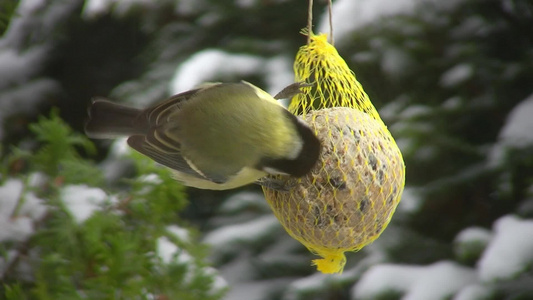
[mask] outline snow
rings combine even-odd
[[[533,220],[524,220],[512,215],[507,215],[497,220],[494,225],[494,231],[495,235],[489,244],[478,263],[478,270],[481,280],[487,282],[510,278],[533,265]]]
[[[32,116],[37,114],[41,103],[49,97],[60,93],[60,89],[59,85],[56,81],[49,79],[30,80],[24,84],[12,87],[4,88],[1,95],[2,98],[0,102],[0,124],[4,123],[4,119],[14,115],[28,115]],[[2,83],[10,82],[11,74],[2,71],[2,62],[0,57],[0,85],[0,90],[2,90]],[[13,71],[13,76],[21,76],[12,79],[16,81],[21,80],[28,74],[20,75],[18,71]],[[3,128],[0,126],[0,140],[3,140]]]
[[[175,10],[177,14],[184,15],[194,14],[201,11],[201,7],[205,7],[206,5],[205,1],[203,0],[179,0],[181,1],[176,1],[175,6]]]
[[[110,156],[114,158],[121,157],[130,154],[132,150],[131,149],[127,143],[127,138],[117,138],[112,144],[110,148],[108,156]]]
[[[465,82],[469,79],[473,77],[474,73],[474,67],[469,64],[464,63],[456,65],[447,71],[441,76],[440,83],[441,87],[454,87],[460,84]]]
[[[515,147],[522,147],[528,145],[533,144],[533,131],[531,130],[533,127],[533,105],[533,93],[529,97],[514,107],[510,113],[504,126],[500,133],[499,139],[507,145],[512,145]]]
[[[405,187],[401,197],[401,201],[398,205],[398,212],[409,213],[413,213],[417,212],[420,208],[423,202],[419,193],[419,190],[415,188],[411,187]]]
[[[277,219],[272,215],[266,215],[251,221],[239,224],[222,227],[214,230],[207,234],[204,239],[204,242],[211,245],[215,249],[224,248],[224,246],[233,245],[237,242],[251,242],[262,239],[264,236],[268,235],[274,231],[278,230],[281,226]]]
[[[400,113],[399,118],[400,119],[404,120],[409,119],[413,119],[426,116],[431,115],[433,111],[432,110],[429,106],[420,104],[415,104],[417,105],[411,105],[406,108]]]
[[[492,237],[492,233],[488,230],[484,228],[480,227],[470,227],[463,230],[456,236],[455,241],[457,243],[467,243],[476,242],[482,243],[486,245],[489,243]]]
[[[337,287],[346,285],[346,283],[352,283],[361,277],[361,274],[371,266],[384,261],[385,257],[382,249],[376,244],[381,240],[379,238],[377,241],[367,247],[362,251],[367,254],[359,253],[355,255],[363,258],[353,267],[345,270],[342,274],[336,274],[330,275],[317,272],[305,277],[294,280],[287,288],[283,298],[284,300],[301,299],[306,299],[308,295],[312,295],[322,291],[336,289]],[[368,248],[374,248],[371,250]]]
[[[462,261],[469,261],[476,260],[480,257],[482,253],[486,248],[493,236],[492,232],[487,229],[479,227],[470,227],[464,229],[455,237],[454,244],[454,252],[456,257]]]
[[[83,15],[90,17],[93,17],[102,14],[107,11],[113,2],[116,2],[113,0],[86,0],[85,3],[83,10]]]
[[[163,180],[157,174],[151,173],[152,174],[141,175],[138,180],[141,182],[150,183],[151,185],[155,185],[162,184],[163,182]]]
[[[288,281],[286,278],[274,278],[276,279],[265,280],[249,281],[232,286],[228,292],[222,300],[256,300],[273,299],[265,295],[273,294],[277,291],[281,290],[282,288]]]
[[[29,79],[39,73],[44,64],[45,58],[49,53],[46,47],[34,47],[22,53],[19,53],[13,49],[3,49],[2,45],[0,44],[0,69],[0,88],[5,88],[14,85],[18,85],[28,83]]]
[[[86,185],[66,185],[61,191],[61,199],[77,223],[80,224],[87,220],[95,211],[100,210],[101,205],[108,199],[107,195],[102,189],[90,187]]]
[[[196,53],[178,67],[170,84],[170,93],[174,94],[189,90],[203,83],[213,81],[213,79],[226,82],[254,74],[257,74],[258,70],[266,77],[268,88],[262,88],[266,90],[271,94],[275,94],[290,84],[294,82],[294,77],[292,69],[292,58],[281,56],[265,59],[260,57],[244,54],[234,54],[215,49],[207,49]],[[230,78],[224,81],[223,78]]]
[[[344,39],[349,39],[352,32],[361,28],[371,23],[376,22],[383,18],[396,15],[410,15],[414,13],[418,7],[424,4],[430,4],[437,5],[442,9],[451,9],[464,0],[450,0],[446,1],[434,0],[338,0],[333,3],[332,14],[333,12],[333,20],[334,36],[336,41],[342,41]],[[329,33],[329,17],[326,10],[320,18],[317,28],[319,33]]]
[[[30,237],[34,232],[34,222],[38,221],[43,218],[46,212],[46,208],[42,199],[38,198],[31,192],[24,193],[24,183],[17,179],[7,179],[0,188],[0,242],[5,241],[23,241]]]
[[[240,7],[242,9],[251,8],[255,5],[256,5],[257,0],[236,0],[236,5]]]
[[[448,98],[448,99],[444,101],[441,105],[441,107],[449,111],[457,111],[462,107],[463,103],[463,101],[461,97],[456,96],[454,97]]]
[[[263,195],[259,193],[255,192],[246,191],[242,191],[228,197],[221,205],[218,210],[218,213],[222,215],[230,215],[238,213],[248,209],[258,210],[266,212],[270,212],[270,208]]]
[[[381,56],[381,68],[385,73],[393,78],[401,78],[406,72],[408,70],[412,69],[413,64],[413,58],[405,51],[399,48],[390,46],[388,46],[381,48],[383,52]]]
[[[185,276],[184,281],[189,283],[194,279],[195,275],[199,273],[214,279],[213,283],[210,286],[210,292],[214,294],[227,287],[227,282],[219,274],[217,270],[211,267],[206,267],[198,268],[197,264],[195,263],[194,258],[190,253],[174,244],[169,238],[163,236],[157,239],[157,254],[165,264],[171,264],[188,265],[188,271]],[[184,229],[171,226],[167,228],[174,232],[178,232],[178,235],[182,235]]]
[[[112,8],[119,16],[126,14],[132,8],[136,6],[148,7],[156,5],[156,1],[148,0],[89,0],[85,1],[85,5],[83,9],[83,15],[90,18],[103,14],[107,12]]]
[[[54,43],[50,36],[57,33],[56,28],[65,18],[76,5],[76,1],[67,1],[59,5],[54,5],[41,0],[24,0],[19,3],[6,31],[0,39],[0,90],[2,90],[2,101],[0,101],[0,124],[4,123],[4,119],[8,116],[20,114],[27,115],[36,115],[43,101],[50,100],[61,91],[59,83],[52,79],[43,77],[36,79],[43,70],[50,58],[50,53]],[[0,127],[0,141],[3,137],[3,129]]]
[[[531,95],[514,107],[509,114],[505,123],[499,134],[499,141],[495,144],[488,157],[488,164],[493,166],[501,163],[504,158],[505,148],[522,148],[533,144],[533,123],[533,97],[533,93]]]
[[[292,282],[288,290],[288,298],[295,298],[296,294],[304,291],[308,292],[324,290],[327,285],[326,283],[328,278],[331,277],[342,276],[337,274],[333,275],[324,274],[317,272],[309,276],[296,280]]]
[[[211,290],[213,293],[219,291],[228,287],[228,284],[226,280],[222,277],[220,275],[218,270],[214,268],[210,267],[205,267],[201,269],[204,273],[206,275],[214,278],[214,282],[212,283]]]
[[[187,243],[191,241],[191,238],[189,230],[178,226],[176,225],[171,225],[166,228],[168,232],[172,234],[177,237],[180,241]]]
[[[270,94],[274,95],[281,91],[285,87],[294,82],[293,61],[293,57],[289,58],[284,56],[278,56],[270,59],[265,62],[265,72],[266,80],[268,87],[266,89]]]
[[[252,74],[263,67],[264,60],[255,56],[242,54],[232,54],[216,49],[208,49],[196,53],[192,56],[178,68],[171,82],[171,93],[174,94],[191,89],[213,78],[220,78],[236,76],[240,77]]]
[[[183,249],[181,249],[166,237],[160,237],[157,241],[157,253],[164,263],[168,264],[172,263],[183,264],[192,264],[194,259],[188,252]]]
[[[437,300],[444,299],[452,295],[464,287],[477,281],[476,274],[474,270],[459,265],[453,262],[447,261],[443,261],[427,266],[416,266],[385,264],[374,266],[367,271],[356,285],[352,288],[352,299],[377,299],[382,293],[394,291],[404,294],[401,300]]]
[[[18,6],[6,32],[0,41],[0,50],[4,45],[18,50],[22,49],[35,50],[51,49],[51,47],[57,40],[57,28],[63,25],[63,21],[71,16],[78,9],[79,1],[65,1],[55,2],[40,0],[22,0]],[[29,49],[27,45],[32,45]]]
[[[488,288],[482,285],[476,284],[472,284],[474,285],[469,285],[460,290],[454,297],[453,300],[474,300],[487,299],[491,299],[492,295],[492,291]]]
[[[24,195],[24,203],[19,211],[19,215],[26,216],[30,218],[35,221],[41,220],[45,215],[47,211],[47,208],[43,199],[39,198],[32,192],[29,192]]]
[[[29,173],[27,183],[29,187],[36,188],[41,188],[45,186],[49,180],[48,175],[42,172],[34,172],[30,174]]]

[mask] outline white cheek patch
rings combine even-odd
[[[299,137],[297,141],[293,141],[293,148],[292,150],[286,158],[292,160],[294,160],[299,157],[303,148],[303,142]]]
[[[294,160],[299,157],[303,148],[303,144],[304,144],[303,140],[300,138],[296,139],[298,140],[293,141],[293,148],[292,150],[287,157],[289,159]],[[306,127],[308,127],[308,126],[301,118],[297,117],[296,118],[299,123]]]

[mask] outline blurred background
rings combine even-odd
[[[95,296],[91,299],[291,299],[446,299],[465,300],[488,299],[533,299],[533,2],[526,0],[333,0],[334,45],[356,75],[400,146],[406,163],[406,186],[401,202],[389,226],[378,240],[356,253],[350,253],[343,275],[322,275],[309,264],[315,257],[288,235],[274,217],[258,186],[252,186],[230,191],[218,192],[184,189],[188,204],[175,211],[168,225],[178,223],[195,232],[196,242],[210,245],[200,264],[210,269],[200,287],[212,286],[222,292],[208,296],[191,293],[180,298],[149,291],[142,296]],[[307,23],[307,0],[56,0],[1,0],[0,9],[0,138],[3,163],[0,192],[0,238],[1,248],[0,273],[6,299],[15,299],[40,282],[31,261],[22,264],[37,243],[32,236],[48,226],[37,214],[28,213],[25,225],[18,224],[10,210],[26,186],[34,187],[31,164],[20,167],[11,157],[14,148],[34,152],[40,145],[29,125],[58,107],[60,116],[75,132],[82,133],[87,106],[94,97],[105,97],[141,108],[205,81],[249,81],[274,94],[293,81],[292,65],[297,49],[307,41],[299,32]],[[96,149],[92,155],[80,154],[104,173],[106,196],[126,189],[122,179],[137,177],[134,163],[125,158],[124,140],[114,141],[95,141]],[[314,0],[315,32],[329,32],[326,1]],[[50,205],[44,194],[38,202],[44,207]],[[87,288],[82,280],[75,286],[79,291]],[[36,291],[26,299],[42,299]],[[97,186],[89,184],[80,195]]]

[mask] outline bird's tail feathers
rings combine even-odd
[[[122,136],[129,136],[139,134],[145,134],[147,126],[145,125],[146,121],[141,118],[142,110],[140,109],[130,107],[104,100],[98,99],[100,100],[94,100],[89,108],[89,116],[85,126],[85,133],[91,138],[114,138]]]

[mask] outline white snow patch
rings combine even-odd
[[[46,3],[46,1],[42,0],[23,0],[19,5],[17,8],[17,12],[23,14],[29,14],[33,13],[39,9],[43,8]]]
[[[427,266],[413,266],[384,264],[375,266],[369,269],[362,277],[352,290],[352,297],[358,299],[374,299],[383,293],[389,291],[395,291],[404,294],[402,300],[437,300],[444,299],[452,295],[465,286],[476,282],[476,275],[473,270],[459,265],[453,262],[443,261]]]
[[[108,10],[112,3],[117,2],[114,0],[86,0],[85,3],[82,14],[85,16],[92,17],[105,13]]]
[[[146,8],[152,7],[157,5],[157,1],[147,0],[86,0],[82,13],[85,17],[89,17],[89,18],[98,16],[108,12],[113,8],[113,12],[117,13],[120,16],[124,15],[132,8],[136,6],[140,6]]]
[[[275,278],[266,280],[250,281],[240,282],[230,286],[231,287],[224,297],[223,300],[261,300],[270,299],[265,296],[273,293],[273,291],[277,291],[281,290],[283,286],[285,286],[290,279],[284,278]],[[250,274],[247,275],[250,277]]]
[[[381,57],[381,68],[385,73],[393,78],[399,78],[403,76],[407,70],[410,70],[413,64],[413,60],[409,54],[401,49],[400,48],[388,46],[384,48],[383,53]]]
[[[455,66],[450,69],[443,74],[440,79],[440,85],[444,87],[454,87],[458,85],[463,83],[469,79],[474,75],[474,70],[473,66],[469,64],[464,63]]]
[[[157,253],[164,263],[168,264],[172,263],[185,264],[189,264],[194,260],[192,256],[185,250],[180,248],[171,241],[166,237],[160,237],[157,242]]]
[[[432,113],[433,109],[426,105],[416,104],[418,105],[411,105],[407,107],[402,111],[398,117],[398,118],[403,120],[412,119],[414,118],[426,116]]]
[[[0,241],[10,240],[13,241],[23,241],[25,240],[34,233],[33,222],[30,218],[26,217],[17,217],[10,220],[0,220],[0,226],[2,229],[0,232]]]
[[[0,45],[0,66],[3,66],[0,69],[0,88],[5,88],[12,85],[18,85],[26,83],[30,79],[39,73],[44,64],[45,58],[48,53],[48,49],[45,47],[33,47],[22,53],[18,53],[12,49],[2,49],[1,44]]]
[[[472,284],[474,285],[469,285],[460,290],[454,297],[453,300],[471,300],[490,299],[492,295],[492,291],[487,287],[482,285],[476,284]]]
[[[242,9],[249,8],[253,7],[257,2],[257,0],[237,0],[235,1],[237,6]]]
[[[274,216],[268,215],[269,216],[264,216],[248,222],[240,224],[226,226],[212,231],[205,236],[204,241],[205,243],[209,244],[215,248],[231,245],[237,242],[248,242],[257,240],[280,228],[280,224]]]
[[[478,259],[486,248],[493,236],[491,231],[487,229],[480,227],[470,227],[465,229],[464,229],[455,237],[454,244],[454,252],[457,257],[460,258],[469,260],[474,259]]]
[[[41,220],[45,215],[47,211],[47,208],[43,199],[39,198],[32,192],[29,192],[24,195],[24,204],[20,207],[19,214],[20,215],[26,216],[30,217],[33,221]]]
[[[196,53],[183,63],[177,69],[170,83],[170,93],[174,94],[186,91],[196,87],[206,82],[210,82],[224,78],[231,78],[234,82],[236,78],[240,78],[254,74],[260,74],[264,76],[268,87],[260,87],[273,95],[277,93],[290,84],[294,83],[294,77],[292,69],[292,59],[284,56],[279,56],[268,59],[246,54],[235,54],[229,53],[216,49],[208,49]]]
[[[492,233],[488,230],[484,228],[480,227],[469,227],[467,228],[462,230],[455,238],[455,242],[459,243],[472,242],[478,242],[482,243],[487,244],[489,243],[492,237]]]
[[[423,202],[419,194],[417,189],[410,187],[405,187],[401,197],[401,200],[398,206],[398,211],[400,211],[406,213],[413,213],[419,210],[420,206]]]
[[[0,188],[0,242],[5,240],[18,241],[24,241],[34,233],[33,223],[42,218],[46,212],[46,207],[43,200],[37,197],[31,192],[23,194],[24,185],[23,182],[17,179],[7,179]],[[18,209],[15,215],[18,205],[21,205]]]
[[[454,111],[459,110],[463,104],[463,102],[462,98],[458,97],[453,97],[449,98],[442,103],[441,107],[447,109],[445,110]]]
[[[156,185],[164,183],[163,182],[163,180],[156,174],[153,173],[149,174],[143,175],[139,177],[139,181]]]
[[[228,284],[226,280],[222,277],[221,277],[219,272],[217,269],[210,267],[206,267],[202,268],[203,273],[206,275],[214,278],[210,291],[211,293],[215,293],[220,291],[228,287]]]
[[[179,0],[181,1],[176,1],[175,6],[175,12],[181,15],[188,15],[198,13],[202,10],[202,7],[206,7],[207,3],[203,0]]]
[[[28,186],[31,187],[36,188],[43,187],[48,181],[48,175],[42,172],[32,172],[28,177]]]
[[[17,179],[7,179],[4,183],[0,188],[0,199],[3,199],[0,203],[0,216],[4,217],[11,216],[22,194],[24,185],[22,181]]]
[[[259,209],[262,211],[269,212],[270,208],[263,195],[259,193],[255,192],[246,191],[242,191],[228,197],[219,208],[218,212],[222,215],[234,214],[250,208]]]
[[[328,278],[333,277],[342,276],[337,274],[333,275],[329,275],[317,272],[309,276],[293,281],[289,286],[287,292],[287,297],[285,298],[292,299],[297,299],[298,294],[306,293],[310,293],[314,291],[318,291],[326,289],[327,285]]]
[[[496,221],[494,227],[495,236],[489,244],[478,263],[478,270],[480,278],[486,282],[510,278],[518,274],[533,265],[533,220],[523,220],[513,215],[509,215],[501,218]]]
[[[98,188],[90,187],[86,185],[66,185],[61,191],[61,199],[64,203],[66,207],[70,212],[77,223],[80,224],[87,220],[95,211],[100,210],[101,206],[108,198],[107,194],[102,189]]]
[[[398,15],[413,14],[418,6],[429,3],[437,5],[442,9],[451,9],[464,0],[450,0],[446,1],[434,0],[339,0],[334,2],[332,10],[333,12],[333,24],[335,40],[340,41],[350,37],[350,33],[363,27],[371,23],[376,22],[383,18]],[[317,33],[329,33],[329,17],[326,10],[320,18]]]
[[[124,156],[130,154],[132,151],[127,142],[127,138],[117,138],[112,144],[109,151],[109,156],[114,157],[114,158]]]
[[[166,237],[161,237],[157,239],[157,254],[161,259],[162,262],[166,264],[172,264],[187,265],[187,272],[184,279],[184,282],[189,283],[194,279],[195,274],[201,274],[213,277],[214,280],[209,288],[211,293],[216,293],[227,287],[227,282],[221,277],[216,269],[209,267],[198,268],[198,266],[194,261],[194,257],[187,251],[179,247]],[[175,228],[170,231],[176,231],[176,228]]]
[[[252,74],[258,70],[262,69],[264,63],[263,59],[251,55],[239,54],[231,54],[220,50],[212,49],[201,51],[192,56],[178,68],[171,82],[170,89],[172,94],[174,94],[191,89],[213,78],[218,78],[229,77],[232,75],[236,75],[240,76]]]
[[[533,119],[533,93],[531,95],[514,107],[509,114],[505,123],[499,135],[499,141],[495,144],[488,157],[488,164],[492,166],[499,165],[504,157],[505,148],[521,148],[533,145]]]
[[[293,58],[289,58],[284,56],[278,56],[267,60],[265,63],[265,68],[266,80],[268,87],[267,91],[272,95],[274,95],[281,91],[285,87],[294,82],[294,75],[292,67],[293,63]]]
[[[166,226],[167,232],[168,231],[175,236],[180,240],[187,243],[191,241],[191,238],[189,230],[178,226],[176,225],[171,225],[167,227]]]
[[[500,134],[499,138],[508,145],[512,145],[518,147],[520,147],[533,144],[533,122],[533,94],[520,103],[510,112],[506,122]]]

